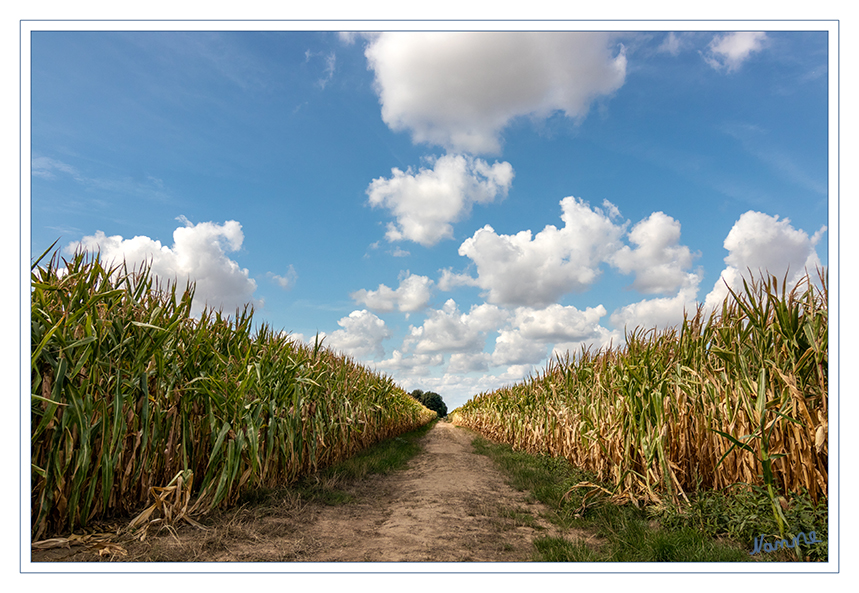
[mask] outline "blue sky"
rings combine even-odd
[[[245,32],[33,32],[31,39],[31,252],[37,256],[56,239],[67,254],[80,246],[134,262],[147,258],[162,277],[196,280],[198,301],[231,311],[242,302],[253,302],[257,319],[307,340],[324,333],[325,343],[392,376],[404,387],[438,391],[452,410],[473,395],[514,381],[542,368],[555,352],[623,343],[624,326],[666,327],[682,321],[684,308],[715,304],[748,267],[781,275],[828,263],[830,58],[826,31],[685,31],[679,21],[674,32],[431,33]]]

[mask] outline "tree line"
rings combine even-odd
[[[425,392],[419,389],[415,389],[409,394],[415,399],[425,406],[427,408],[436,412],[439,417],[445,417],[447,414],[447,407],[440,395],[434,392],[430,391]]]

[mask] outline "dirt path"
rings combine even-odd
[[[472,452],[472,434],[447,423],[437,423],[424,439],[424,451],[413,459],[407,470],[372,480],[359,501],[341,508],[328,507],[320,511],[304,535],[315,544],[296,559],[311,561],[524,561],[532,560],[533,548],[531,542],[535,536],[544,535],[552,527],[539,517],[543,505],[526,502],[526,495],[512,489],[487,457]]]
[[[204,532],[187,527],[180,530],[178,540],[165,534],[141,542],[125,543],[112,560],[137,561],[226,561],[323,562],[532,561],[534,538],[557,533],[555,527],[539,516],[548,510],[542,504],[527,500],[527,495],[511,488],[489,458],[474,453],[471,444],[473,433],[439,421],[423,439],[424,451],[410,461],[407,469],[385,476],[377,475],[350,486],[353,502],[334,506],[290,500],[238,509]],[[109,560],[110,556],[73,548],[69,550],[47,550],[33,554],[33,560]]]

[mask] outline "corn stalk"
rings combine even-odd
[[[231,316],[207,309],[196,319],[190,315],[194,287],[158,283],[146,265],[132,271],[123,265],[106,267],[97,255],[77,254],[65,261],[56,254],[45,264],[33,263],[31,275],[31,500],[33,538],[72,530],[96,519],[137,512],[151,502],[151,492],[166,492],[175,476],[193,476],[193,503],[188,508],[199,514],[236,502],[241,493],[254,488],[287,485],[309,472],[352,455],[374,443],[420,426],[437,416],[410,397],[388,377],[371,372],[349,358],[321,346],[300,343],[264,324],[253,330],[253,310],[248,306]]]
[[[700,308],[677,327],[659,332],[637,328],[628,332],[624,346],[593,352],[587,349],[552,359],[543,372],[516,385],[477,395],[448,415],[453,423],[477,430],[492,439],[508,443],[517,449],[566,457],[574,465],[594,472],[600,480],[614,483],[614,494],[636,500],[678,500],[699,488],[722,489],[741,484],[766,486],[777,518],[781,521],[780,495],[807,489],[814,501],[827,496],[828,468],[828,322],[826,277],[822,272],[816,284],[808,276],[789,292],[771,275],[745,284],[743,292],[732,292],[720,308],[706,316]]]

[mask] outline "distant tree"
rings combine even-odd
[[[440,395],[434,392],[425,392],[419,389],[415,389],[410,395],[426,407],[431,410],[435,411],[439,417],[443,417],[447,415],[447,407]]]

